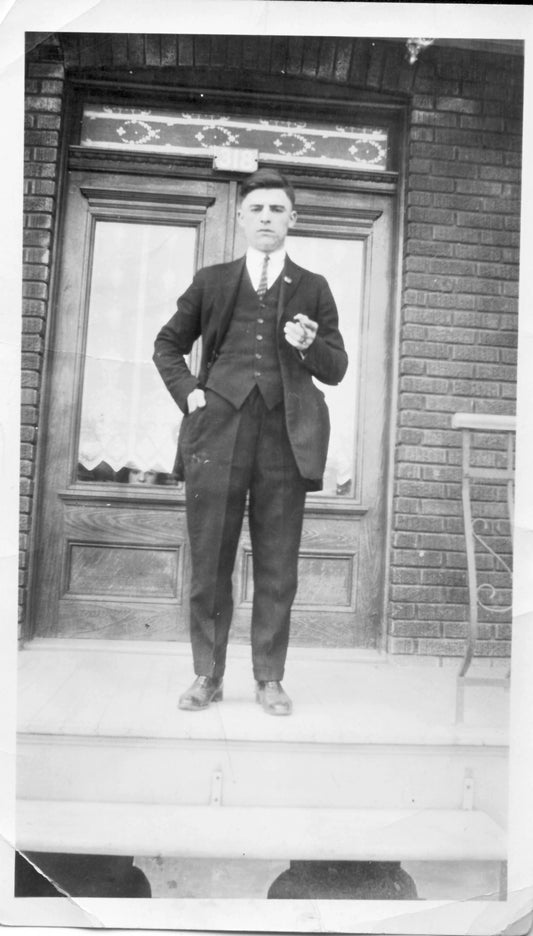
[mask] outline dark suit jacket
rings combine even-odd
[[[277,313],[278,322],[277,343],[283,387],[287,429],[293,452],[301,474],[307,480],[309,489],[320,489],[325,466],[329,436],[329,416],[323,394],[312,381],[313,376],[325,384],[334,385],[341,381],[347,369],[347,357],[338,327],[338,315],[334,300],[325,278],[297,266],[287,256],[282,277]],[[197,273],[190,287],[178,300],[176,313],[160,331],[155,341],[154,361],[169,391],[183,413],[187,415],[187,396],[197,387],[203,387],[220,348],[230,321],[241,277],[245,267],[245,257],[233,262],[206,267]],[[301,312],[318,323],[318,334],[303,359],[297,350],[288,344],[284,336],[284,323]],[[198,376],[192,375],[184,358],[200,336],[202,340],[201,368]]]

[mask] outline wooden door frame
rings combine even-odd
[[[70,105],[62,156],[61,182],[58,203],[58,220],[54,240],[50,307],[56,307],[58,286],[58,271],[61,261],[59,253],[63,233],[68,174],[75,169],[99,173],[128,173],[138,177],[151,176],[187,179],[211,179],[222,182],[240,181],[235,174],[215,171],[210,166],[211,160],[130,152],[112,152],[80,146],[72,140],[82,99],[89,93],[98,97],[113,98],[108,87],[100,88],[97,82],[76,84],[72,82],[67,95]],[[299,166],[286,168],[295,184],[318,190],[325,189],[368,194],[380,193],[391,197],[398,207],[403,198],[399,171],[373,172],[325,170],[318,173],[316,169]],[[375,113],[392,118],[396,142],[404,119],[405,101],[388,102],[383,110],[375,101],[364,105],[342,99],[292,98],[284,96],[288,112],[295,108],[300,116],[306,112],[315,117],[317,105],[330,119],[334,111],[353,121],[362,110],[368,109],[367,120]],[[391,289],[391,341],[394,375],[389,386],[389,404],[386,418],[390,439],[393,433],[392,416],[397,395],[397,343],[399,312],[399,262],[401,248],[400,213],[396,211],[392,240],[393,244],[392,273],[396,284]],[[36,483],[29,566],[28,609],[22,634],[23,639],[31,639],[34,628],[35,569],[39,555],[35,548],[41,533],[41,508],[39,495],[43,485],[43,445],[39,439],[37,447]],[[115,503],[164,504],[164,491],[110,491],[109,486],[92,484],[91,499],[94,503],[112,498]],[[381,609],[385,608],[390,548],[390,517],[392,505],[392,461],[395,448],[391,444],[389,465],[385,474],[384,506],[387,517]],[[53,316],[49,315],[47,323],[46,348],[43,369],[41,425],[49,425],[50,407],[49,388],[49,356],[53,346],[55,331]],[[306,511],[308,515],[352,516],[359,511],[352,505],[343,505],[332,499],[308,500]],[[242,112],[260,111],[265,95],[224,92],[225,109],[236,107]],[[191,90],[173,93],[171,102],[166,88],[168,106],[185,96],[190,105]],[[135,101],[153,96],[154,88],[145,89],[137,87]],[[381,627],[377,636],[378,646],[384,646],[384,613],[380,611]],[[65,499],[74,499],[79,495],[74,488],[64,494]],[[210,90],[211,96],[220,97],[219,90]],[[394,153],[400,152],[396,143]]]

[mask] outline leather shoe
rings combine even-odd
[[[179,699],[178,707],[183,710],[194,711],[207,708],[211,702],[217,702],[222,700],[223,696],[223,683],[222,679],[204,676],[198,676],[190,687]]]
[[[292,703],[290,699],[283,689],[279,681],[256,681],[256,702],[262,705],[264,711],[271,715],[281,716],[282,715],[290,715],[292,711]]]

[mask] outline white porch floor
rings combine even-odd
[[[283,685],[294,701],[294,714],[286,719],[267,716],[255,702],[248,646],[230,646],[223,702],[197,714],[179,711],[176,699],[193,679],[189,647],[183,644],[128,643],[119,641],[34,640],[19,655],[18,731],[24,733],[149,738],[328,743],[498,745],[507,745],[509,706],[508,694],[499,686],[471,686],[467,688],[464,724],[455,724],[455,696],[458,662],[440,666],[431,661],[399,660],[372,652],[343,650],[326,651],[295,648],[290,651]],[[502,675],[497,667],[481,662],[472,669],[481,675]]]

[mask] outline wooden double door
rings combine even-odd
[[[36,636],[128,639],[185,640],[188,636],[189,557],[183,489],[171,475],[181,414],[164,387],[151,360],[154,336],[171,314],[197,268],[243,255],[244,247],[237,221],[237,180],[213,172],[174,178],[132,171],[112,173],[84,167],[69,171],[61,232],[55,295],[46,366],[46,392],[41,420],[37,529],[33,568],[31,631]],[[369,647],[379,642],[384,588],[389,410],[391,366],[391,300],[394,196],[391,192],[318,177],[297,182],[298,222],[287,243],[291,259],[327,277],[339,307],[340,324],[350,359],[348,374],[339,388],[325,388],[331,416],[332,436],[323,492],[308,496],[299,566],[299,588],[293,611],[292,640],[293,645]],[[253,589],[250,539],[245,524],[234,573],[235,612],[232,639],[247,642]],[[198,364],[198,347],[191,352],[191,368]]]

